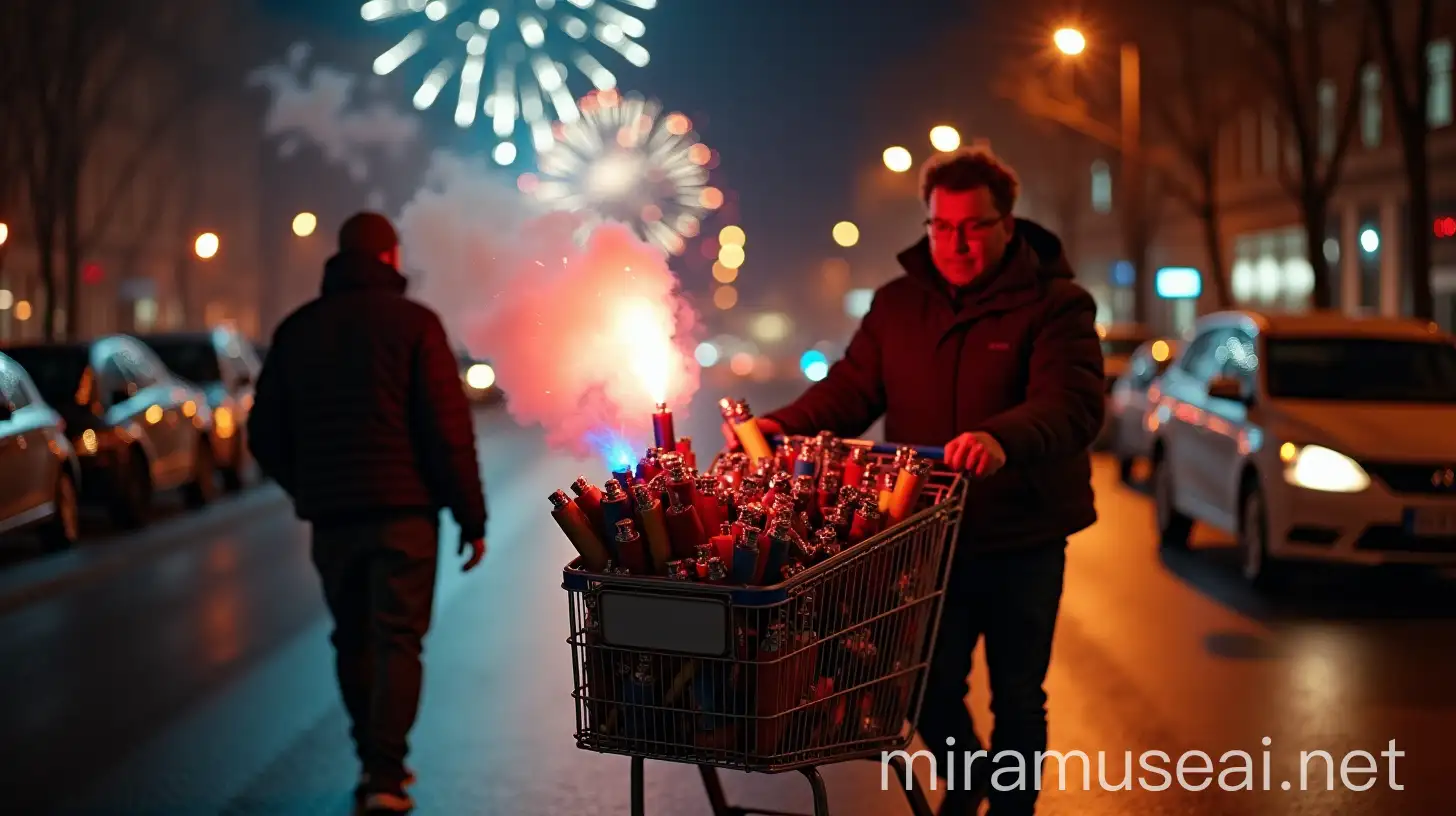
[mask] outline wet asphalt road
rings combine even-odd
[[[1206,535],[1192,554],[1164,559],[1154,545],[1148,499],[1116,481],[1104,462],[1096,474],[1102,522],[1073,541],[1049,688],[1053,749],[1091,755],[1091,792],[1083,792],[1079,765],[1063,792],[1049,779],[1042,812],[1053,814],[1435,814],[1456,812],[1456,755],[1445,741],[1456,729],[1456,593],[1449,582],[1333,572],[1317,576],[1293,598],[1272,604],[1240,588],[1225,541]],[[347,814],[355,767],[331,674],[326,617],[307,552],[307,536],[276,489],[265,484],[192,516],[175,515],[138,534],[100,538],[62,555],[11,559],[0,576],[0,768],[7,812],[143,814]],[[546,496],[583,471],[600,483],[600,465],[545,452],[539,432],[519,430],[503,412],[480,414],[482,460],[493,512],[489,554],[481,571],[462,577],[453,546],[444,547],[434,629],[426,645],[426,688],[411,760],[421,775],[418,812],[425,814],[614,814],[627,812],[627,760],[576,750],[561,568],[572,552],[548,518]],[[1123,779],[1123,752],[1133,752],[1134,779],[1161,780],[1139,768],[1139,753],[1206,751],[1221,771],[1225,751],[1248,751],[1260,788],[1263,751],[1269,750],[1271,791],[1185,791],[1105,791],[1095,762],[1102,750],[1108,787]],[[826,768],[833,812],[847,816],[910,813],[893,791],[883,791],[875,762]],[[648,813],[690,816],[709,812],[692,768],[648,765]],[[1369,791],[1327,790],[1323,761],[1313,761],[1309,791],[1300,792],[1299,753],[1328,750],[1337,764],[1347,751],[1366,750],[1379,762]],[[808,811],[801,778],[727,774],[730,796],[746,805]],[[983,730],[989,721],[980,657],[971,701]],[[702,441],[713,432],[706,406],[684,427]],[[1385,751],[1392,739],[1399,751],[1392,791]]]

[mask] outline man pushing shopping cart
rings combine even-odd
[[[968,149],[931,158],[922,170],[921,195],[927,211],[925,237],[898,256],[905,274],[880,288],[842,358],[797,400],[756,420],[765,434],[859,436],[883,416],[885,438],[901,443],[944,446],[944,466],[965,474],[970,481],[917,729],[931,751],[981,749],[965,701],[975,645],[985,636],[994,726],[990,757],[1007,750],[1021,754],[1027,770],[1047,744],[1045,681],[1062,590],[1067,537],[1095,523],[1089,449],[1103,421],[1104,373],[1093,298],[1075,282],[1059,238],[1037,224],[1012,216],[1020,188],[1013,171],[985,150]],[[941,815],[974,814],[981,799],[989,797],[993,816],[1034,814],[1037,790],[993,790],[994,764],[973,762],[973,783],[948,792]],[[730,449],[738,448],[737,436],[725,425]]]

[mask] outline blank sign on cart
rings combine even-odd
[[[728,610],[726,600],[607,590],[602,590],[598,600],[598,606],[602,640],[608,646],[670,652],[707,656],[724,656],[729,651]]]

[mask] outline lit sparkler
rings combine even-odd
[[[686,239],[698,235],[704,215],[722,205],[722,192],[707,185],[714,152],[698,140],[690,120],[681,113],[665,114],[658,104],[633,96],[625,98],[611,90],[592,93],[580,100],[580,116],[572,122],[558,122],[553,129],[555,144],[539,156],[540,176],[528,187],[539,201],[555,209],[580,213],[586,218],[586,229],[607,219],[629,225],[643,238],[671,254],[682,254]]]
[[[390,73],[418,54],[435,51],[439,41],[455,37],[464,53],[440,60],[424,77],[412,100],[419,111],[433,106],[453,77],[460,77],[454,119],[459,127],[471,127],[482,113],[491,120],[494,133],[503,144],[511,140],[522,123],[529,128],[532,142],[539,152],[552,144],[550,121],[575,122],[580,116],[569,84],[579,74],[600,91],[617,88],[617,77],[589,49],[598,44],[614,53],[607,60],[642,67],[649,62],[649,52],[639,43],[646,26],[637,13],[655,8],[657,0],[369,0],[361,6],[361,17],[373,23],[408,17],[418,25],[375,59],[372,69],[381,76]],[[497,160],[515,157],[515,151],[496,151]]]

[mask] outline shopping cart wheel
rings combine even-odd
[[[935,816],[923,791],[906,765],[905,759],[901,756],[891,756],[888,760],[891,764],[905,789],[906,798],[912,812],[913,816]]]

